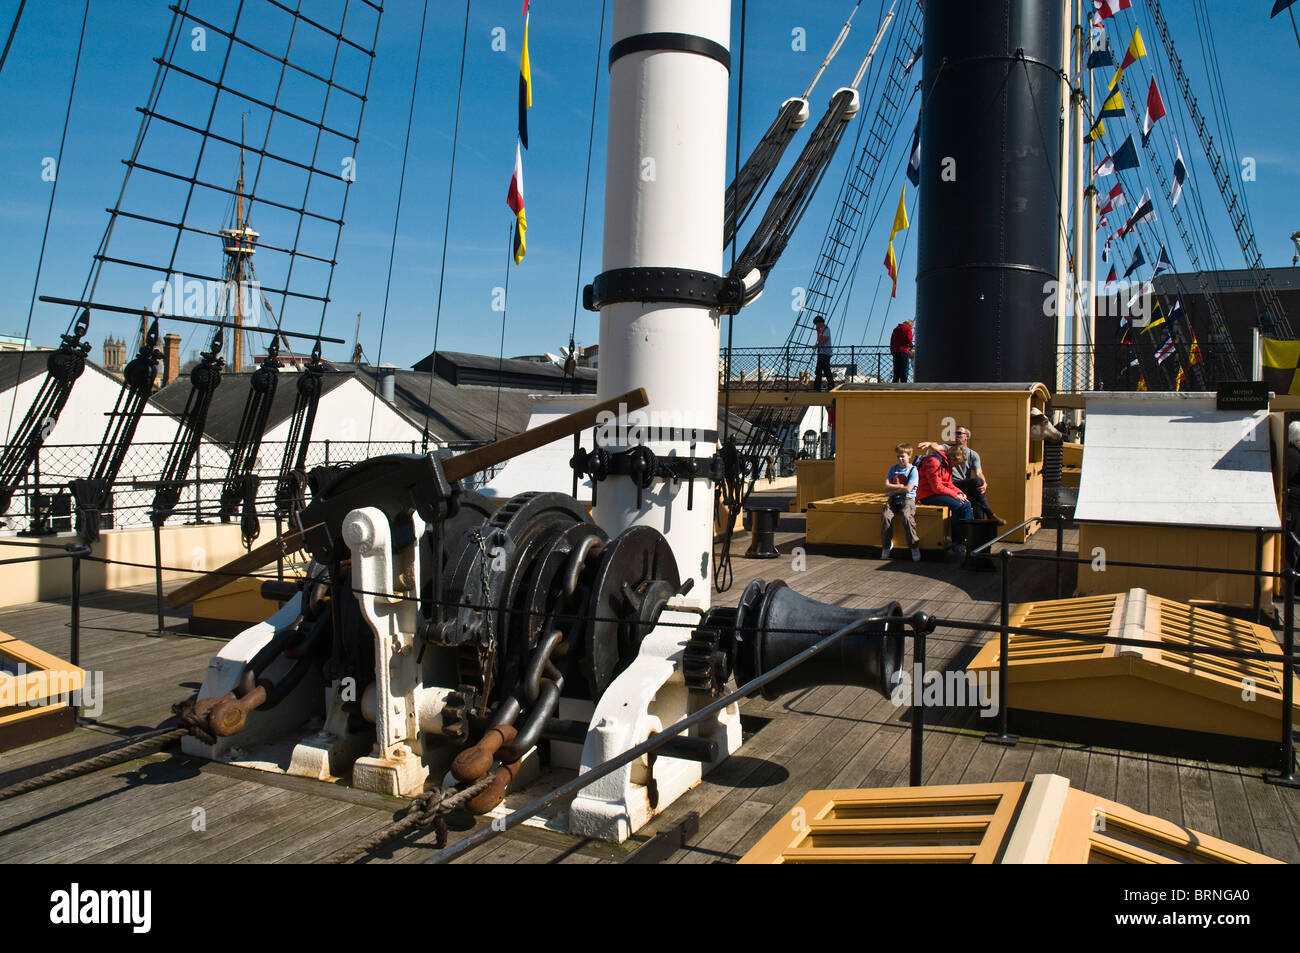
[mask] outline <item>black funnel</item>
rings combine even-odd
[[[876,616],[901,617],[901,608],[897,601],[875,609],[852,609],[825,604],[795,593],[781,580],[768,583],[755,579],[741,596],[736,623],[735,683],[742,684],[778,666],[830,634],[861,619]],[[904,647],[903,624],[880,621],[848,635],[761,689],[764,698],[770,700],[796,689],[825,685],[855,685],[868,688],[888,697],[894,689],[903,666]]]

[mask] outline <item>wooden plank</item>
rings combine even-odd
[[[1039,774],[1057,774],[1063,748],[1053,743],[1040,741],[1033,744],[1033,751],[1025,775],[1026,780],[1031,780]]]
[[[1090,753],[1085,783],[1081,789],[1108,800],[1116,800],[1118,764],[1117,752],[1111,749],[1101,748],[1093,748]]]
[[[165,760],[165,755],[135,761],[103,769],[97,772],[49,786],[0,802],[0,833],[6,836],[55,814],[70,811],[91,799],[104,800],[130,787],[129,776],[145,764]]]
[[[1294,834],[1289,827],[1284,830],[1256,827],[1260,845],[1260,852],[1288,864],[1300,863],[1300,847]]]
[[[170,817],[147,834],[134,836],[110,845],[83,859],[84,863],[122,863],[149,862],[158,854],[168,849],[178,838],[178,833],[192,828],[192,817],[184,816],[178,820]],[[231,818],[237,819],[244,810],[277,795],[277,789],[249,783],[237,791],[233,789],[207,809],[206,823],[221,825]],[[211,862],[208,856],[205,861]]]
[[[961,783],[987,783],[991,781],[999,763],[1006,749],[1003,746],[980,742],[961,777]]]
[[[392,821],[391,816],[355,805],[348,806],[336,817],[328,830],[308,832],[293,849],[274,859],[278,863],[315,863],[326,859],[341,850],[374,834]]]
[[[266,789],[247,782],[222,782],[219,789],[214,788],[212,779],[191,779],[190,795],[182,800],[137,798],[133,804],[122,805],[132,813],[125,822],[96,829],[93,837],[79,838],[85,845],[74,851],[50,859],[55,862],[90,862],[93,857],[114,858],[114,862],[130,862],[149,861],[152,853],[197,836],[194,826],[199,819],[211,831],[229,830],[229,810],[245,807],[267,797]],[[205,814],[196,816],[194,808],[202,808]],[[185,784],[168,786],[183,789]]]
[[[1036,745],[1022,740],[1016,747],[1005,749],[992,778],[994,782],[1015,781],[1021,781],[1025,779]]]
[[[37,862],[60,853],[73,844],[87,842],[106,846],[114,833],[133,823],[142,815],[150,817],[176,806],[189,806],[202,796],[205,785],[197,776],[173,780],[164,787],[139,783],[119,776],[112,779],[116,784],[92,799],[79,798],[63,809],[49,811],[18,829],[12,829],[0,854],[0,860],[19,859],[26,863]],[[221,788],[229,788],[233,783],[222,779]],[[102,841],[105,831],[110,836],[109,841]]]
[[[443,471],[449,483],[455,483],[464,478],[556,441],[567,438],[598,424],[604,414],[620,415],[641,409],[648,405],[649,399],[644,388],[637,388],[591,405],[533,428],[443,460]],[[668,395],[660,395],[661,401]]]
[[[976,735],[963,733],[954,737],[942,760],[928,777],[923,778],[926,784],[941,785],[960,783],[963,775],[976,753],[985,746]]]
[[[893,742],[878,762],[868,773],[863,782],[863,787],[890,787],[907,785],[911,748],[910,731],[900,730],[892,733],[883,728],[880,734],[892,734]]]
[[[1153,756],[1148,759],[1148,800],[1147,812],[1177,824],[1183,824],[1183,813],[1181,795],[1179,788],[1178,766],[1176,759]]]
[[[203,863],[275,863],[299,847],[307,831],[330,830],[338,826],[343,815],[355,807],[339,801],[315,801],[300,794],[280,788],[271,788],[272,796],[247,808],[235,819],[240,827],[237,833],[207,847],[200,856]]]
[[[697,838],[694,843],[688,844],[679,853],[683,854],[680,862],[684,864],[712,863],[723,860],[738,860],[742,853],[732,849],[755,826],[761,827],[759,836],[767,832],[772,825],[765,823],[773,804],[751,798],[742,804],[704,837]]]
[[[1257,776],[1243,774],[1242,781],[1252,820],[1257,830],[1268,829],[1274,831],[1291,831],[1294,836],[1289,815],[1280,796],[1281,789],[1274,785],[1266,783]]]
[[[1115,800],[1140,812],[1148,813],[1148,759],[1144,754],[1120,752],[1118,759]]]
[[[1178,782],[1183,811],[1183,825],[1213,836],[1220,836],[1219,823],[1215,809],[1207,762],[1178,758]]]
[[[1083,747],[1067,746],[1063,748],[1056,773],[1069,779],[1072,787],[1079,790],[1086,790],[1086,782],[1089,759],[1089,749]]]
[[[1218,836],[1230,842],[1254,851],[1261,850],[1259,838],[1251,814],[1239,769],[1215,765],[1208,772],[1216,816],[1219,822]]]

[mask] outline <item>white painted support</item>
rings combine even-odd
[[[609,760],[691,713],[691,698],[681,674],[681,652],[692,631],[679,623],[699,621],[694,614],[667,610],[660,619],[676,625],[660,625],[643,642],[637,659],[612,682],[597,704],[581,759],[580,774]],[[592,783],[572,803],[569,814],[569,831],[620,843],[698,782],[709,765],[659,756],[652,759],[647,756]],[[738,705],[731,705],[696,729],[693,736],[717,740],[720,762],[741,746],[741,733]]]
[[[640,267],[669,267],[720,275],[723,267],[721,239],[724,207],[728,73],[724,64],[705,54],[681,50],[649,49],[620,56],[611,64],[604,230],[603,271]],[[601,309],[599,395],[603,400],[639,386],[645,389],[651,404],[628,423],[644,422],[653,429],[641,442],[622,432],[603,442],[612,453],[644,441],[657,456],[689,455],[690,441],[664,439],[654,428],[716,429],[718,397],[719,313],[704,306],[658,301],[633,301],[610,304]],[[691,629],[659,626],[643,641],[637,658],[614,681],[598,701],[580,763],[583,771],[610,759],[687,714],[689,699],[681,674],[681,652]],[[655,480],[638,507],[638,490],[628,477],[611,477],[602,484],[593,518],[612,537],[635,525],[648,525],[665,534],[683,578],[696,580],[685,602],[707,609],[711,596],[712,486],[697,480],[693,509],[687,509],[687,485]],[[701,764],[660,757],[631,764],[588,787],[570,806],[570,830],[621,842],[701,778]],[[612,42],[653,34],[694,36],[729,48],[730,0],[615,0]],[[711,727],[725,756],[740,745],[738,713],[730,710]],[[698,622],[698,616],[666,611],[662,619]],[[713,440],[700,440],[695,453],[712,454]]]
[[[209,745],[189,734],[182,739],[183,753],[220,761],[234,760],[254,746],[276,740],[293,731],[314,716],[319,717],[322,686],[319,673],[313,669],[280,705],[268,711],[255,710],[249,713],[245,727],[235,736],[217,739],[216,744]],[[234,690],[248,664],[279,628],[293,624],[300,614],[302,594],[297,594],[269,618],[248,628],[233,638],[209,661],[208,667],[197,698],[218,698]],[[282,656],[267,667],[264,676],[274,681],[286,674],[295,662]]]
[[[410,595],[422,577],[419,542],[426,526],[418,515],[412,514],[417,543],[394,555],[389,522],[380,509],[366,506],[350,512],[343,522],[343,537],[352,553],[352,580],[362,615],[375,637],[375,746],[371,755],[357,759],[353,769],[353,786],[397,796],[409,796],[420,792],[430,770],[422,761],[417,693],[422,683],[414,645],[417,608],[415,600],[385,594]]]

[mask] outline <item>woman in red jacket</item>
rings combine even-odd
[[[917,449],[931,451],[918,462],[918,479],[917,502],[923,505],[940,505],[949,508],[952,516],[953,551],[958,556],[965,556],[966,522],[974,517],[972,507],[965,494],[952,483],[952,467],[941,445],[927,442],[920,442]],[[964,456],[964,448],[956,447],[950,452]]]

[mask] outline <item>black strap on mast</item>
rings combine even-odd
[[[306,504],[305,493],[307,485],[306,460],[322,389],[322,379],[325,366],[321,359],[321,345],[318,340],[313,348],[311,360],[297,377],[297,395],[284,448],[276,489],[275,510],[277,517],[286,518]]]
[[[226,521],[238,511],[241,517],[241,535],[247,547],[258,537],[260,530],[256,512],[256,493],[261,480],[253,473],[278,382],[280,363],[278,359],[279,341],[273,336],[261,365],[251,376],[249,393],[245,404],[237,437],[231,452],[230,463],[222,489],[219,513]]]
[[[0,455],[0,515],[8,510],[14,493],[35,461],[44,440],[48,437],[66,404],[74,383],[82,375],[91,344],[82,340],[89,327],[89,311],[84,311],[77,317],[71,334],[63,333],[61,345],[48,356],[47,375],[35,399]]]
[[[201,361],[191,372],[191,390],[182,414],[176,437],[170,447],[153,501],[151,519],[155,526],[162,526],[174,511],[186,483],[190,467],[200,446],[213,396],[220,383],[224,360],[220,355],[223,344],[224,329],[219,326],[212,338],[210,349],[201,353]]]
[[[123,374],[123,383],[89,476],[71,481],[70,488],[77,510],[77,531],[83,542],[92,543],[99,539],[102,514],[109,508],[112,488],[131,442],[143,411],[152,392],[163,354],[157,347],[159,327],[156,316],[144,335],[137,356],[126,365]]]

